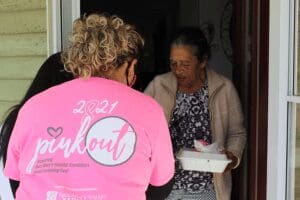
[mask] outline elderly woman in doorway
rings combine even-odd
[[[167,200],[174,200],[182,199],[187,200],[229,200],[231,195],[231,189],[232,185],[231,176],[231,170],[235,168],[239,165],[246,140],[246,136],[245,129],[243,125],[243,115],[239,99],[236,91],[231,81],[208,67],[208,61],[211,55],[209,45],[204,35],[200,29],[192,27],[187,27],[179,30],[174,36],[171,41],[170,48],[170,65],[171,71],[165,74],[159,75],[152,80],[146,88],[145,93],[155,98],[164,109],[164,113],[169,123],[174,154],[175,154],[182,148],[194,148],[194,140],[201,140],[208,144],[217,143],[222,150],[232,162],[227,167],[223,173],[215,173],[183,170],[176,161],[175,183],[172,191]]]

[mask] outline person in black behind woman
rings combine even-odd
[[[9,112],[3,123],[0,133],[0,160],[2,157],[4,166],[6,161],[6,156],[9,139],[11,135],[18,113],[20,109],[27,100],[36,94],[45,90],[51,87],[72,79],[74,78],[70,73],[65,71],[63,63],[61,61],[60,52],[52,55],[42,64],[26,93],[20,103],[12,107]],[[19,181],[10,180],[10,184],[12,191],[14,195],[19,185]]]
[[[7,116],[3,122],[0,132],[0,159],[3,158],[3,164],[5,166],[7,149],[9,141],[18,113],[20,109],[28,99],[37,94],[51,87],[59,84],[73,79],[72,74],[64,70],[64,66],[61,60],[61,52],[52,55],[42,64],[26,93],[20,103],[12,107],[9,112]],[[172,188],[174,179],[172,179],[169,183],[163,186],[157,187],[150,185],[149,186],[146,193],[147,197],[147,200],[158,200],[163,199],[168,196]],[[18,181],[13,180],[9,180],[12,192],[15,198],[16,191],[19,185]]]

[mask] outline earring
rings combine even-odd
[[[138,76],[134,75],[133,79],[129,85],[131,87],[136,83],[137,77]]]

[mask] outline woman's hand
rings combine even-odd
[[[229,151],[224,149],[224,150],[221,151],[221,153],[226,154],[227,158],[231,160],[231,161],[227,166],[223,173],[225,173],[232,170],[237,164],[238,163],[238,159],[237,157],[233,155],[233,153]]]

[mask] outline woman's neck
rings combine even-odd
[[[198,91],[204,86],[205,82],[198,82],[200,83],[195,83],[193,86],[189,87],[182,87],[178,86],[178,91],[180,91],[180,92],[188,94],[195,93]]]
[[[199,74],[198,79],[193,82],[193,84],[187,87],[183,87],[179,85],[178,86],[178,91],[180,91],[180,92],[189,94],[194,93],[198,91],[205,85],[206,79],[206,70],[199,72]]]

